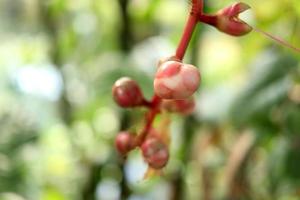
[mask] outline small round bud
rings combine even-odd
[[[184,115],[188,115],[192,113],[194,111],[195,107],[195,101],[193,97],[190,97],[190,98],[179,100],[163,100],[161,106],[164,109],[170,112],[174,112],[179,113]]]
[[[117,150],[120,154],[124,156],[130,151],[134,148],[135,148],[135,136],[129,132],[127,131],[123,131],[118,134],[115,140],[115,145]]]
[[[137,83],[133,80],[127,77],[123,77],[123,78],[118,79],[113,86],[112,91],[115,102],[122,107],[132,107],[141,105],[143,101],[143,96],[141,91]]]
[[[167,146],[159,139],[155,137],[149,137],[151,138],[147,138],[141,147],[142,153],[145,160],[149,165],[151,167],[155,169],[160,169],[164,167],[167,163],[169,158],[169,152]]]
[[[156,95],[164,99],[184,99],[189,97],[198,89],[200,82],[200,74],[198,70],[195,66],[188,64],[183,64],[177,61],[167,61],[159,67],[155,77],[154,84],[154,88]]]

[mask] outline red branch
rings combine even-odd
[[[182,36],[176,51],[176,58],[179,58],[177,59],[182,60],[184,56],[193,33],[198,22],[199,22],[198,17],[198,16],[202,14],[203,4],[203,0],[192,0],[192,6],[190,14],[188,19]]]
[[[196,26],[199,21],[198,16],[200,16],[202,13],[203,4],[203,0],[192,0],[192,6],[191,11],[182,36],[176,51],[175,57],[181,61],[182,60],[184,56],[191,38]],[[149,110],[146,114],[145,121],[146,119],[146,123],[144,128],[139,135],[136,140],[136,146],[140,146],[143,142],[152,126],[153,122],[155,118],[160,112],[160,104],[162,100],[161,98],[156,95],[154,95],[151,101],[152,102],[149,102],[145,100],[142,104],[150,109]]]
[[[190,14],[186,25],[182,36],[176,51],[176,58],[179,58],[177,59],[182,60],[184,56],[189,43],[196,26],[198,22],[196,15]]]
[[[201,22],[214,26],[218,25],[217,24],[217,17],[218,16],[214,15],[200,14],[198,20],[200,20]]]
[[[154,95],[151,102],[151,106],[150,110],[146,113],[146,124],[141,132],[137,138],[136,142],[136,146],[140,146],[142,144],[146,137],[148,133],[151,128],[153,122],[156,116],[160,111],[160,109],[159,107],[162,100],[161,98],[156,95]]]

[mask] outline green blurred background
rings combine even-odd
[[[184,0],[0,0],[0,192],[0,200],[115,200],[119,199],[142,200],[177,200],[181,199],[188,200],[296,200],[300,199],[300,73],[299,54],[275,43],[255,32],[240,38],[231,37],[205,25],[198,26],[184,61],[198,66],[202,74],[202,84],[196,95],[197,103],[196,110],[192,116],[186,117],[171,114],[171,159],[162,176],[143,180],[143,175],[147,169],[138,150],[131,153],[125,162],[114,150],[113,140],[118,131],[127,129],[138,130],[141,126],[145,109],[124,110],[117,107],[112,100],[111,87],[115,80],[123,76],[129,76],[138,81],[146,97],[150,98],[153,93],[152,83],[158,59],[174,53],[187,17],[189,3]],[[300,48],[300,0],[244,0],[253,8],[242,17],[250,24],[280,37]],[[205,11],[211,13],[234,2],[227,0],[206,0]],[[156,123],[163,119],[158,118]]]

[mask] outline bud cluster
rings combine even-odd
[[[133,133],[127,131],[123,131],[118,134],[115,140],[115,146],[120,155],[125,156],[132,150],[136,148],[136,147],[140,147],[143,156],[146,163],[151,167],[155,169],[160,169],[164,167],[167,163],[169,158],[169,152],[168,147],[165,141],[158,135],[152,135],[151,133],[155,129],[153,129],[149,131],[150,135],[146,137],[144,141],[140,142],[140,138]]]
[[[144,127],[138,135],[129,131],[121,131],[116,137],[115,142],[115,146],[117,150],[122,156],[126,156],[130,151],[139,147],[146,163],[152,168],[157,170],[162,168],[168,163],[169,155],[168,142],[163,139],[162,135],[167,134],[162,132],[160,133],[153,128],[152,123],[156,115],[162,111],[177,113],[184,115],[190,114],[194,111],[195,105],[194,99],[192,96],[197,89],[200,82],[200,73],[195,66],[187,64],[183,64],[180,60],[172,57],[162,59],[159,63],[154,82],[154,86],[155,94],[151,101],[146,100],[137,82],[127,77],[119,78],[112,87],[112,92],[114,100],[120,107],[127,108],[131,108],[143,106],[149,109],[149,110],[145,117],[146,123]]]
[[[149,109],[145,117],[145,125],[138,135],[127,131],[123,131],[118,134],[115,140],[115,145],[117,150],[121,155],[126,156],[132,149],[139,148],[146,163],[153,169],[161,169],[167,164],[169,157],[168,141],[161,136],[168,134],[165,129],[158,134],[159,131],[154,131],[153,122],[157,114],[161,113],[161,111],[176,113],[187,115],[193,113],[195,106],[195,102],[193,95],[197,90],[200,84],[201,78],[199,70],[194,66],[190,64],[186,64],[182,62],[185,53],[197,23],[202,22],[214,26],[220,31],[235,36],[241,36],[249,33],[253,28],[237,17],[239,14],[250,8],[246,3],[236,3],[219,11],[214,15],[208,15],[203,12],[203,0],[192,0],[192,8],[182,36],[177,48],[175,55],[170,57],[164,58],[159,61],[158,66],[153,85],[155,94],[151,101],[146,100],[137,82],[127,77],[121,78],[114,83],[112,90],[113,98],[120,107],[127,108],[131,108],[143,106]]]

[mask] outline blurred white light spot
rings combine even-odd
[[[6,193],[1,193],[0,195],[0,199],[3,200],[25,200],[24,198],[15,193],[5,192]]]
[[[169,184],[165,181],[160,181],[162,182],[157,183],[153,189],[149,194],[150,198],[148,199],[171,199],[171,189]]]
[[[96,131],[102,135],[104,137],[108,139],[112,138],[118,130],[119,126],[119,122],[116,114],[112,109],[106,108],[101,108],[97,110],[97,111],[93,121],[93,125]]]
[[[171,189],[169,184],[165,181],[160,181],[155,184],[154,187],[151,187],[151,190],[147,190],[147,192],[142,194],[143,195],[135,194],[130,196],[129,199],[130,200],[146,200],[163,199],[171,199]]]
[[[83,14],[81,14],[76,17],[75,18],[73,25],[74,30],[78,33],[83,35],[87,35],[93,32],[96,28],[96,18],[93,14],[87,13]]]
[[[57,100],[59,97],[61,93],[62,87],[62,81],[61,77],[59,73],[54,67],[50,66],[38,67],[30,66],[26,66],[17,70],[15,77],[18,88],[23,92],[27,94],[38,96],[46,98],[50,100]]]
[[[255,26],[255,20],[253,10],[249,9],[250,10],[247,10],[243,12],[239,15],[239,18],[244,21],[248,24],[253,26],[254,24]]]
[[[117,181],[111,179],[107,179],[100,182],[100,183],[97,188],[96,195],[96,199],[101,200],[116,200],[120,199],[120,189]]]
[[[0,199],[3,200],[25,200],[24,198],[15,193],[7,192],[2,193],[0,195]]]
[[[233,76],[234,72],[240,67],[241,56],[240,55],[242,50],[240,45],[235,38],[230,38],[224,34],[209,32],[204,35],[203,43],[201,52],[202,52],[200,63],[202,69],[202,73],[206,80],[212,82],[224,81]]]
[[[127,179],[130,184],[136,184],[142,180],[143,180],[144,174],[146,173],[147,167],[147,166],[140,155],[134,154],[135,152],[132,154],[130,154],[127,160],[125,167],[125,175]]]
[[[159,59],[172,55],[173,51],[173,48],[171,44],[165,38],[161,37],[152,37],[142,42],[135,47],[132,54],[132,59],[133,57],[134,62],[136,62],[138,67],[146,72],[150,75],[154,75],[154,74],[156,70],[156,66],[159,60]]]
[[[200,118],[208,120],[220,120],[225,118],[237,92],[234,87],[235,86],[228,85],[212,88],[206,91],[202,91],[202,95],[199,96],[197,103],[197,112],[195,112]],[[222,103],[220,103],[220,100],[222,100]]]

